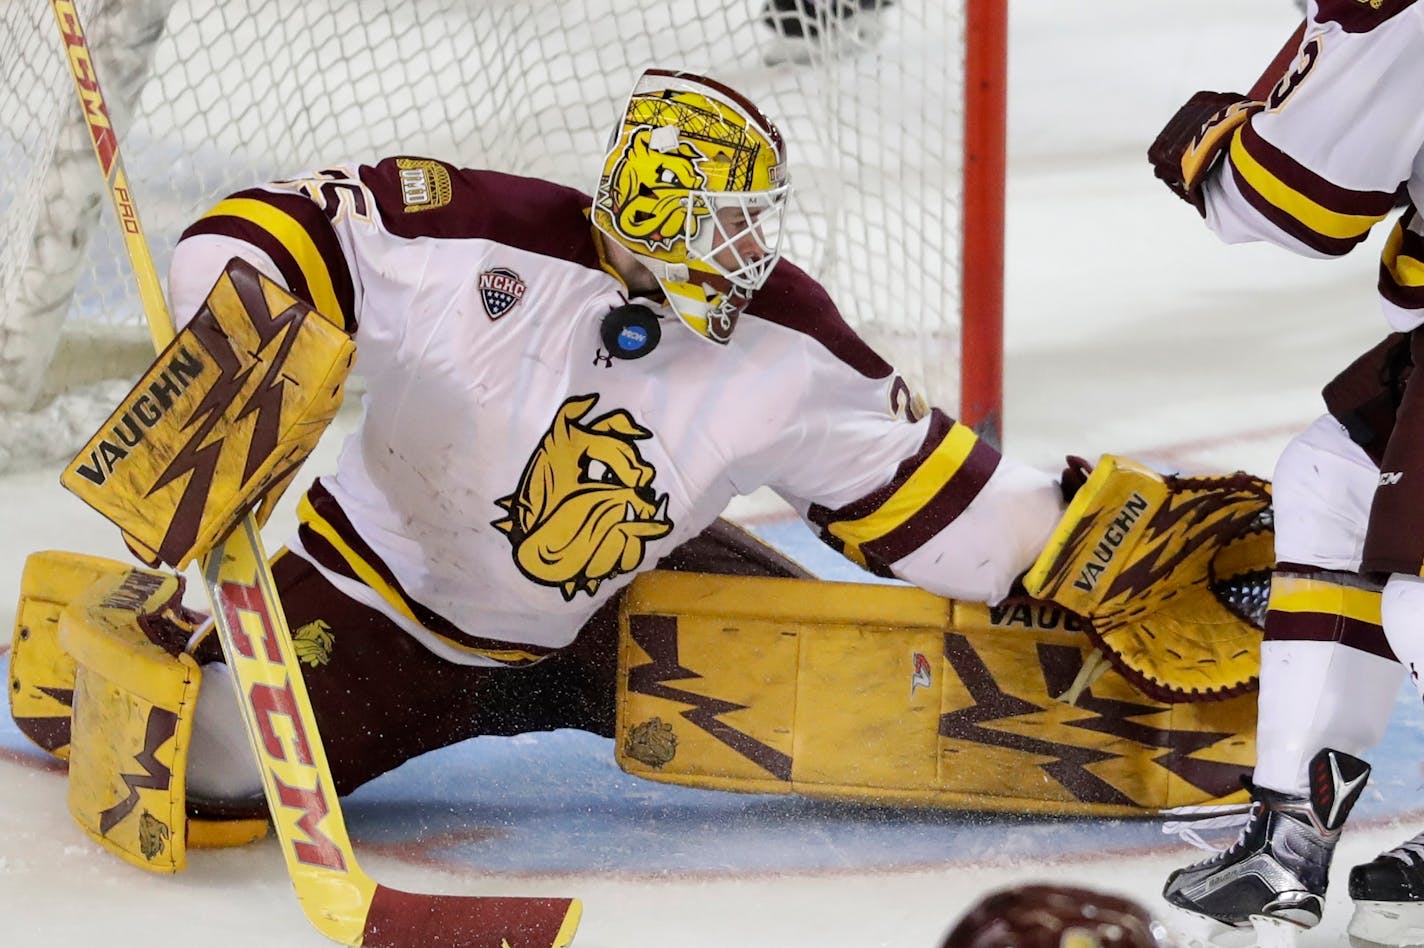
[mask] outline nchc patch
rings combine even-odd
[[[512,270],[502,267],[495,267],[480,273],[478,279],[478,289],[483,306],[491,320],[496,320],[509,312],[522,298],[527,288],[525,282]]]

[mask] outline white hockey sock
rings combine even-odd
[[[1381,602],[1381,617],[1386,639],[1403,667],[1408,671],[1417,690],[1424,696],[1424,683],[1419,679],[1424,667],[1424,578],[1403,574],[1392,574],[1385,586]]]
[[[1329,641],[1268,641],[1262,644],[1262,663],[1258,701],[1257,758],[1254,780],[1259,786],[1301,796],[1308,790],[1307,764],[1317,752],[1327,747],[1361,757],[1383,737],[1404,671],[1399,664],[1368,652]],[[1424,660],[1424,637],[1421,641],[1421,656]]]
[[[217,662],[203,666],[202,686],[199,693],[188,760],[187,791],[191,797],[211,801],[238,801],[260,796],[263,792],[261,777],[241,713],[231,672],[225,664]]]

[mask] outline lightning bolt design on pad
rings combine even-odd
[[[629,689],[636,693],[690,705],[690,709],[681,713],[682,717],[731,749],[761,767],[780,780],[789,781],[792,776],[792,758],[727,724],[718,717],[742,709],[746,706],[667,686],[664,682],[700,679],[701,675],[681,665],[678,653],[678,630],[676,616],[634,615],[630,620],[631,637],[649,656],[650,662],[629,668]]]
[[[171,780],[171,769],[156,759],[157,750],[174,735],[178,718],[175,713],[156,707],[149,712],[143,749],[134,759],[144,772],[140,774],[124,773],[120,775],[129,792],[126,798],[100,814],[100,833],[105,834],[130,814],[138,803],[140,789],[165,789]]]

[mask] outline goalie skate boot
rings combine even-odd
[[[1168,878],[1162,894],[1170,904],[1194,917],[1194,935],[1212,945],[1234,943],[1221,937],[1232,929],[1255,929],[1262,940],[1288,943],[1290,930],[1314,927],[1321,919],[1333,851],[1348,813],[1362,791],[1371,768],[1363,760],[1326,748],[1313,757],[1309,766],[1309,795],[1299,796],[1251,786],[1252,804],[1247,824],[1231,847],[1206,861],[1177,870]],[[1266,931],[1284,931],[1286,935],[1267,939]]]
[[[1349,874],[1349,893],[1355,904],[1355,911],[1347,931],[1355,948],[1403,948],[1407,946],[1424,946],[1424,832],[1403,844],[1380,855],[1370,862],[1355,866]]]

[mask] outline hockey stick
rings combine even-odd
[[[356,863],[302,675],[254,519],[249,515],[203,562],[203,580],[213,607],[213,618],[238,690],[244,719],[262,777],[266,799],[297,897],[310,922],[325,936],[342,944],[389,948],[441,946],[472,948],[563,948],[571,943],[582,911],[575,899],[450,896],[408,893],[382,886],[363,872]],[[160,351],[172,340],[175,330],[139,220],[81,22],[72,0],[51,0],[79,100],[125,241],[154,345]]]

